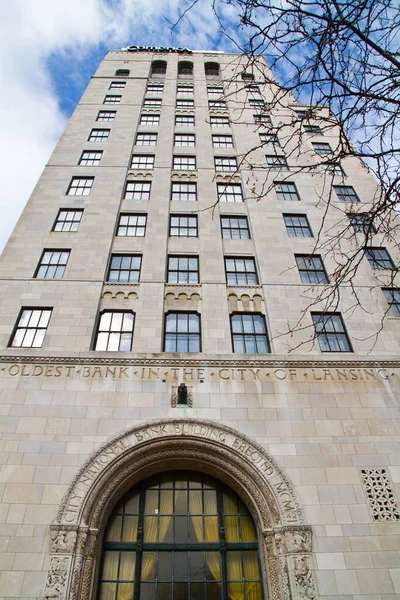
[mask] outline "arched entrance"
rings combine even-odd
[[[69,488],[61,504],[56,521],[51,527],[51,563],[44,597],[73,600],[88,600],[93,598],[97,585],[102,540],[106,523],[114,508],[127,491],[150,476],[168,471],[188,470],[204,473],[229,486],[246,505],[254,520],[260,544],[262,573],[264,580],[268,581],[268,592],[272,600],[286,600],[316,597],[312,568],[312,529],[304,523],[303,514],[290,483],[281,469],[262,447],[233,429],[211,422],[187,419],[155,421],[122,433],[99,449],[82,467]]]

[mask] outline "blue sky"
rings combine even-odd
[[[167,19],[174,22],[191,2],[180,0],[38,0],[32,2],[13,0],[2,7],[2,35],[0,39],[0,82],[5,93],[0,96],[1,112],[4,118],[0,121],[2,178],[0,205],[2,217],[0,221],[0,252],[6,242],[67,122],[97,66],[108,50],[121,48],[132,44],[141,45],[187,46],[192,49],[238,51],[220,31],[218,23],[213,14],[210,0],[200,0],[172,34]],[[232,35],[236,35],[235,28],[237,20],[236,9],[227,5],[222,16]]]

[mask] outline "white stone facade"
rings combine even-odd
[[[296,184],[300,202],[278,200],[274,188],[259,202],[256,197],[266,179],[265,148],[254,150],[255,169],[242,167],[230,183],[241,184],[245,202],[217,202],[217,184],[228,181],[214,170],[214,156],[242,156],[259,142],[259,132],[240,77],[236,93],[232,81],[242,59],[233,55],[112,51],[107,54],[85,92],[38,183],[4,251],[0,264],[1,344],[0,387],[1,410],[0,470],[0,598],[95,598],[97,572],[107,508],[101,513],[81,506],[71,523],[65,510],[77,480],[103,452],[109,456],[115,436],[136,436],[132,454],[123,455],[127,483],[140,480],[137,454],[151,472],[151,456],[162,452],[163,431],[153,437],[146,423],[166,423],[165,469],[178,467],[208,469],[198,456],[215,453],[214,475],[224,479],[222,464],[226,460],[226,480],[249,505],[259,531],[265,586],[270,598],[323,598],[333,600],[393,600],[400,597],[400,447],[399,438],[400,360],[400,318],[388,315],[372,352],[368,335],[378,327],[388,307],[374,273],[364,258],[354,281],[364,306],[345,317],[352,302],[351,288],[343,288],[340,308],[353,352],[322,353],[317,342],[287,354],[288,345],[308,339],[310,331],[294,333],[295,341],[279,336],[289,322],[295,323],[308,302],[303,296],[309,286],[301,283],[293,254],[309,254],[316,239],[288,237],[281,214],[306,214],[312,230],[317,232],[325,210],[318,197],[324,193],[324,176],[316,169],[308,174],[295,172],[295,157],[289,151],[290,181]],[[134,311],[132,352],[94,351],[99,315],[104,310]],[[164,316],[168,311],[200,314],[201,352],[185,353],[164,352]],[[260,354],[233,353],[230,313],[260,314],[265,317],[271,353]],[[10,346],[21,309],[53,309],[41,348]],[[106,283],[111,253],[142,255],[139,283]],[[224,256],[255,258],[259,284],[227,287]],[[227,88],[227,111],[209,112],[207,86],[203,63],[218,62]],[[362,203],[371,203],[376,187],[373,179],[355,157],[343,162],[346,178],[342,184],[354,187]],[[167,255],[199,257],[199,283],[167,284]],[[71,251],[63,277],[57,280],[34,277],[44,249]],[[153,59],[167,61],[166,77],[150,79],[163,84],[162,108],[141,109]],[[194,108],[176,109],[177,64],[181,59],[194,62],[193,79],[177,82],[194,85]],[[105,490],[116,501],[125,483],[114,489],[99,467],[83,502],[101,505]],[[148,216],[144,237],[115,236],[120,212]],[[220,216],[247,216],[251,239],[222,239]],[[169,219],[171,215],[198,215],[198,237],[168,237]],[[77,232],[52,231],[59,209],[84,211]],[[197,183],[197,201],[171,201],[171,181]],[[150,200],[124,199],[126,181],[151,182]],[[72,177],[95,177],[90,195],[66,195]],[[131,154],[155,155],[154,170],[130,170]],[[196,170],[186,172],[172,171],[172,155],[196,157]],[[283,480],[288,487],[288,501],[297,508],[292,521],[286,521],[279,491]],[[174,392],[181,381],[188,385],[191,407],[175,406]],[[83,151],[103,151],[99,166],[78,166]],[[174,147],[174,133],[195,134],[195,147]],[[158,134],[156,146],[134,146],[137,132]],[[233,135],[234,148],[213,148],[211,135]],[[195,127],[174,127],[175,114],[195,115]],[[291,119],[290,105],[271,116],[274,126]],[[87,141],[92,129],[110,129],[107,141]],[[263,480],[262,466],[270,461],[281,479]],[[210,115],[230,117],[229,127],[210,128]],[[160,114],[159,125],[139,125],[140,114]],[[96,121],[99,111],[117,111],[113,122]],[[121,94],[120,104],[102,104],[105,95]],[[109,460],[116,482],[120,473],[117,454]],[[325,229],[335,227],[335,211],[328,212]],[[311,140],[301,140],[312,165]],[[111,81],[126,81],[125,89],[109,89]],[[267,182],[282,181],[282,173],[273,171]],[[130,69],[129,77],[115,77],[117,69]],[[328,256],[324,261],[327,273],[335,269]],[[334,144],[334,133],[320,139]],[[261,85],[267,103],[271,90]],[[375,246],[384,245],[377,234]]]

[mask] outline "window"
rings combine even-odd
[[[173,169],[176,170],[195,170],[196,168],[196,158],[193,156],[175,156],[177,155],[173,156]]]
[[[157,109],[161,108],[162,104],[162,100],[161,99],[146,98],[143,102],[143,108],[147,109],[152,108],[157,108]]]
[[[67,195],[82,196],[89,195],[94,181],[94,177],[73,177],[67,192]]]
[[[366,247],[365,254],[372,269],[375,270],[389,269],[392,270],[394,269],[394,264],[390,256],[385,248],[372,247],[367,249]]]
[[[265,320],[262,315],[252,314],[239,314],[237,313],[230,316],[231,324],[233,347],[233,351],[237,353],[256,353],[261,354],[270,352],[266,329]]]
[[[333,176],[336,175],[340,175],[344,176],[345,174],[340,164],[331,162],[323,165],[324,168],[327,173],[328,174]]]
[[[115,72],[115,76],[119,76],[128,77],[130,73],[130,70],[126,69],[119,69]]]
[[[313,235],[306,215],[292,214],[283,215],[286,228],[289,237],[313,237]]]
[[[136,283],[139,281],[141,264],[141,255],[117,254],[112,254],[107,281],[113,283],[117,282],[122,283]]]
[[[97,166],[100,162],[102,155],[102,151],[95,151],[91,152],[89,151],[83,151],[81,157],[79,161],[79,165],[84,166]]]
[[[306,110],[295,110],[294,112],[297,118],[302,120],[310,116],[310,111]]]
[[[400,317],[400,289],[394,288],[386,288],[382,290],[385,298],[389,305],[391,312],[393,316]]]
[[[200,316],[195,313],[171,312],[166,315],[165,322],[165,331],[164,352],[200,352],[201,345],[200,340]],[[187,516],[185,520],[187,523]]]
[[[160,115],[152,114],[141,114],[140,119],[140,124],[143,125],[159,125],[160,119]]]
[[[157,133],[138,133],[136,139],[136,145],[149,146],[155,146],[157,143]]]
[[[147,218],[146,214],[121,213],[119,219],[118,227],[117,232],[117,236],[136,237],[143,237],[145,234]]]
[[[194,115],[176,115],[175,120],[175,125],[178,126],[194,126],[195,124],[195,119]]]
[[[70,253],[70,250],[44,250],[41,257],[38,267],[35,274],[35,278],[50,279],[60,279],[63,277]]]
[[[221,216],[221,221],[222,237],[225,239],[250,239],[249,227],[247,217],[231,216]]]
[[[173,284],[199,284],[199,266],[198,257],[192,256],[168,256],[168,265],[167,282]]]
[[[154,155],[133,155],[132,158],[131,165],[130,169],[141,169],[152,170],[154,167]]]
[[[277,196],[279,200],[296,201],[300,200],[295,184],[290,182],[284,183],[275,182],[274,185]]]
[[[42,347],[47,328],[52,313],[52,309],[46,308],[22,308],[18,321],[12,336],[12,339],[9,345],[12,347],[23,347],[38,348]]]
[[[233,137],[230,135],[213,135],[212,137],[212,141],[213,147],[234,147],[233,141]]]
[[[256,124],[266,126],[272,126],[272,121],[270,116],[268,115],[259,115],[255,114],[254,116],[253,114],[254,121]]]
[[[177,95],[190,95],[190,96],[194,94],[194,86],[192,85],[177,84]]]
[[[227,172],[236,172],[238,168],[237,161],[235,157],[214,157],[215,167],[216,171]]]
[[[107,140],[109,136],[110,130],[111,129],[92,129],[88,139],[88,141],[97,141],[101,142]]]
[[[197,201],[197,188],[196,183],[181,183],[173,182],[172,185],[171,200],[176,201]]]
[[[258,280],[254,258],[238,257],[225,257],[225,266],[227,282],[228,285],[258,285]]]
[[[251,96],[252,98],[256,98],[262,99],[262,96],[259,87],[255,85],[249,85],[251,86],[247,86],[246,90],[249,96]]]
[[[311,313],[316,335],[322,352],[352,352],[350,343],[341,315],[337,313]]]
[[[99,587],[99,598],[107,600],[141,598],[209,600],[221,598],[221,590],[226,589],[226,598],[233,599],[261,600],[263,596],[258,556],[257,534],[252,518],[247,508],[235,493],[225,485],[204,474],[179,470],[158,474],[132,488],[120,501],[109,518],[103,544],[103,556],[99,562],[102,566]],[[200,317],[194,313],[167,313],[165,324],[166,336],[165,351],[200,351]],[[177,337],[180,328],[182,335]],[[233,577],[240,580],[232,582]]]
[[[164,84],[148,83],[146,91],[147,94],[163,94],[164,88]]]
[[[177,99],[176,102],[176,107],[177,109],[188,108],[193,108],[194,106],[194,100],[190,99]]]
[[[210,123],[211,127],[228,127],[229,125],[229,117],[225,116],[210,116]]]
[[[329,143],[312,143],[313,148],[315,153],[321,156],[325,156],[330,154],[332,153],[332,149]]]
[[[266,155],[266,161],[267,167],[271,169],[272,170],[289,170],[289,168],[287,164],[286,158],[282,156],[270,155]]]
[[[325,271],[321,257],[318,255],[296,255],[295,257],[300,276],[302,283],[319,284],[325,284],[330,282]]]
[[[179,146],[194,147],[195,145],[195,135],[193,134],[175,134],[174,139],[174,144],[175,146]]]
[[[310,125],[304,124],[304,132],[309,134],[312,135],[323,135],[323,133],[320,127],[316,125]]]
[[[170,228],[169,235],[172,237],[198,237],[198,225],[197,216],[179,215],[170,215]]]
[[[164,77],[166,73],[167,65],[166,61],[158,60],[152,62],[151,69],[151,77],[160,78],[164,78]]]
[[[353,187],[351,186],[334,186],[334,189],[338,198],[340,201],[349,202],[359,202],[359,199]]]
[[[373,221],[369,213],[359,213],[357,214],[349,214],[347,215],[350,221],[350,225],[352,226],[354,232],[356,233],[360,232],[366,235],[369,235],[377,232],[373,224]]]
[[[126,82],[118,81],[114,81],[110,83],[109,89],[124,89],[126,86]]]
[[[209,100],[208,103],[209,109],[212,110],[225,110],[227,109],[227,105],[225,101],[215,100]]]
[[[96,121],[103,121],[107,122],[109,121],[113,121],[116,115],[116,111],[99,111]]]
[[[150,200],[151,182],[146,182],[128,181],[126,185],[124,199],[145,200]]]
[[[191,79],[193,76],[193,63],[189,61],[180,61],[178,64],[178,78],[183,79]]]
[[[260,133],[259,135],[261,143],[264,145],[270,145],[276,147],[280,147],[280,143],[277,135],[272,133]]]
[[[74,232],[78,231],[81,220],[83,214],[83,210],[74,210],[60,209],[53,227],[53,231],[60,232]]]
[[[243,72],[241,76],[243,80],[248,82],[250,81],[254,81],[254,79],[255,79],[253,74],[247,72]]]
[[[95,350],[100,351],[131,351],[135,316],[132,311],[103,311],[100,316],[96,341]]]
[[[227,184],[221,183],[217,185],[218,200],[222,202],[243,202],[243,196],[242,189],[240,184]]]
[[[207,92],[208,96],[214,97],[218,97],[223,96],[224,90],[223,86],[207,86]]]
[[[104,99],[103,104],[119,104],[121,100],[122,95],[106,95]]]
[[[220,77],[220,68],[218,63],[212,62],[208,62],[206,63],[205,64],[205,73],[206,79],[219,79]]]
[[[249,105],[254,108],[261,110],[265,107],[265,103],[263,99],[249,98]]]

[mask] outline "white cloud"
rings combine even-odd
[[[3,92],[0,99],[1,120],[0,131],[3,143],[0,148],[0,159],[3,170],[0,200],[1,219],[0,228],[0,251],[7,240],[67,121],[59,107],[47,61],[55,53],[64,54],[71,58],[71,72],[77,71],[73,61],[89,55],[102,43],[110,49],[136,43],[188,46],[192,48],[211,49],[219,35],[217,22],[213,16],[209,0],[203,0],[190,11],[189,18],[183,21],[171,40],[170,28],[162,16],[167,14],[172,21],[182,12],[184,3],[180,0],[118,0],[36,0],[32,2],[24,0],[13,0],[2,7],[3,32],[0,41],[0,82]]]

